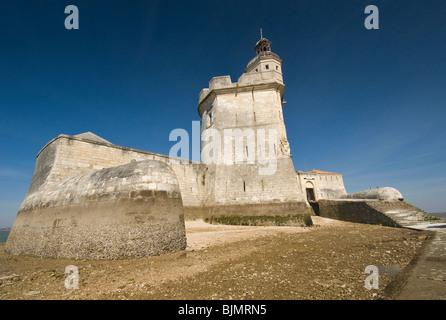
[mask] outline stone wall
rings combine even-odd
[[[441,220],[404,201],[394,199],[390,200],[366,199],[349,199],[344,200],[322,200],[317,203],[319,210],[319,216],[352,222],[375,224],[394,227],[407,227],[415,224],[426,223],[434,223],[441,222]]]
[[[237,129],[243,134],[249,131],[254,134],[254,138],[253,143],[249,144],[248,136],[243,137],[245,142],[242,148],[242,155],[238,154],[244,161],[258,155],[258,145],[261,144],[264,149],[264,156],[273,156],[277,158],[285,157],[289,157],[290,153],[283,116],[281,97],[283,87],[272,86],[264,88],[252,88],[252,90],[230,92],[214,93],[214,99],[207,101],[206,99],[200,107],[202,119],[202,131],[209,129],[214,129],[218,131],[221,137],[221,144],[220,148],[222,152],[219,162],[224,163],[226,160],[223,154],[225,147],[225,130],[231,130],[235,133]],[[235,163],[235,139],[226,141],[232,145],[232,159]],[[274,142],[269,140],[272,136],[270,129],[276,130]],[[204,141],[202,144],[202,151],[206,147],[207,143],[212,143]],[[211,113],[213,114],[213,123],[209,122],[209,118]],[[261,137],[262,132],[264,132],[264,136]]]
[[[344,198],[347,194],[344,186],[342,174],[327,172],[323,171],[313,170],[314,171],[305,172],[299,171],[296,173],[303,193],[305,193],[307,188],[313,188],[315,193],[316,201],[324,199],[337,199]]]
[[[294,169],[291,159],[278,159],[276,172],[272,175],[259,175],[259,166],[254,164],[250,165],[246,164],[240,165],[225,166],[221,165],[216,167],[216,171],[214,197],[213,202],[217,205],[224,205],[247,204],[247,203],[258,204],[299,201],[298,200],[305,202],[304,197],[300,197],[299,186],[296,179],[293,177]]]
[[[16,255],[29,255],[41,257],[77,259],[110,259],[135,258],[182,250],[186,248],[186,239],[183,209],[179,185],[175,174],[167,164],[154,160],[138,162],[134,161],[129,164],[82,174],[29,192],[19,210],[6,244],[6,250]]]
[[[283,116],[282,101],[284,90],[281,71],[281,60],[272,56],[252,61],[249,71],[239,78],[239,82],[232,84],[230,76],[216,77],[210,81],[209,86],[200,93],[198,110],[202,120],[202,157],[206,162],[209,150],[220,150],[216,158],[212,152],[212,164],[208,166],[209,183],[206,185],[204,203],[210,210],[211,215],[237,214],[242,215],[283,214],[311,212],[310,208],[296,178],[294,166],[292,162]],[[206,134],[211,130],[218,132],[220,138],[217,146],[213,138],[206,140]]]
[[[323,217],[351,222],[359,223],[380,225],[394,227],[401,227],[401,225],[396,221],[388,216],[378,209],[374,208],[370,203],[375,202],[379,202],[379,200],[320,200],[318,204],[319,208],[319,215]]]
[[[268,203],[285,203],[284,208],[291,208],[290,203],[297,201],[301,204],[294,206],[294,214],[297,207],[300,212],[308,212],[309,207],[300,191],[297,180],[293,178],[294,167],[290,158],[277,159],[277,171],[272,175],[259,175],[259,170],[261,166],[244,164],[238,165],[208,165],[186,161],[173,161],[169,156],[118,146],[100,141],[96,141],[75,136],[60,135],[48,143],[38,154],[36,164],[34,176],[28,193],[59,183],[76,176],[129,163],[133,161],[157,160],[168,164],[175,173],[180,187],[184,209],[186,219],[204,218],[224,211],[215,208],[234,207],[241,213],[250,214],[252,207],[265,208]],[[240,210],[244,204],[253,204],[244,210]],[[258,209],[259,214],[266,211]],[[282,213],[287,215],[289,210]]]
[[[74,136],[61,135],[48,143],[39,153],[37,157],[35,171],[29,192],[35,190],[44,184],[51,184],[59,182],[78,175],[130,163],[132,161],[157,160],[169,164],[176,174],[180,187],[184,206],[189,207],[199,207],[202,205],[203,189],[203,176],[207,168],[203,164],[186,161],[178,162],[172,162],[170,157],[164,155],[128,148],[118,146],[108,143],[95,141]]]

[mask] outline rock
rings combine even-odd
[[[1,283],[8,280],[19,281],[20,279],[20,275],[18,275],[14,274],[10,276],[4,276],[0,277],[0,283]]]
[[[23,295],[27,296],[31,296],[40,294],[42,292],[38,291],[26,291],[28,292],[23,292]]]

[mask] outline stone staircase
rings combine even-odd
[[[323,199],[318,202],[316,211],[313,205],[313,211],[322,217],[357,223],[362,223],[387,226],[392,227],[408,227],[423,224],[433,224],[444,223],[444,220],[429,214],[414,206],[404,201],[396,200],[357,199]]]
[[[408,227],[410,226],[428,223],[444,223],[444,221],[434,216],[429,214],[418,208],[404,201],[381,201],[377,202],[368,202],[368,205],[374,209],[384,214],[396,222],[403,227]]]

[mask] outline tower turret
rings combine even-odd
[[[261,38],[257,43],[255,47],[256,56],[257,55],[271,53],[271,41],[265,38]]]
[[[282,61],[278,55],[271,50],[271,46],[272,42],[267,39],[262,37],[256,44],[254,48],[256,55],[248,64],[245,70],[245,72],[239,80],[240,83],[247,82],[262,82],[266,80],[271,80],[278,81],[283,84],[282,69]]]

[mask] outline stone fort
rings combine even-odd
[[[255,136],[254,143],[265,142],[265,153],[274,164],[274,174],[260,174],[267,164],[249,160],[256,146],[247,142],[236,152],[231,152],[232,159],[219,159],[211,163],[188,161],[174,161],[170,156],[115,145],[90,132],[72,136],[62,134],[47,143],[37,155],[35,170],[29,189],[16,217],[5,248],[13,254],[57,258],[92,259],[116,259],[149,256],[186,249],[185,219],[200,219],[219,216],[265,216],[311,214],[355,222],[379,224],[397,227],[407,225],[426,218],[427,214],[405,202],[399,191],[389,187],[348,194],[345,189],[342,174],[315,170],[304,172],[295,170],[291,157],[282,110],[285,87],[282,74],[282,59],[271,50],[271,41],[262,37],[255,46],[255,57],[250,61],[241,77],[234,83],[229,76],[214,77],[199,95],[198,112],[202,120],[201,131],[213,129],[219,132],[230,129],[251,130],[255,132],[274,132],[274,135]],[[221,148],[235,148],[235,137],[223,140]],[[202,140],[202,155],[210,141]],[[235,161],[236,156],[243,161]],[[223,153],[214,156],[223,157]]]

